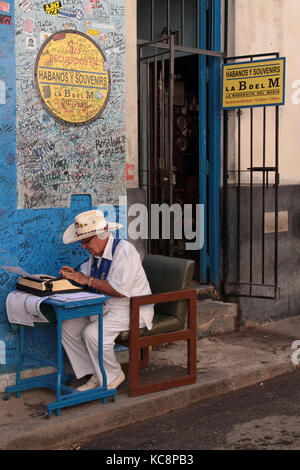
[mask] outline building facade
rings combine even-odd
[[[254,322],[273,321],[287,316],[299,314],[299,251],[298,196],[300,175],[298,170],[297,159],[300,144],[297,129],[299,117],[299,94],[298,61],[295,47],[299,40],[296,17],[299,13],[300,5],[295,1],[286,2],[271,0],[263,2],[255,1],[228,1],[226,57],[244,56],[243,60],[273,59],[277,56],[285,58],[285,104],[280,106],[234,109],[225,113],[227,122],[226,161],[228,187],[226,195],[227,213],[226,241],[227,257],[224,269],[225,281],[238,283],[240,321]],[[227,292],[232,292],[231,287]]]
[[[297,19],[300,8],[296,0],[133,0],[70,0],[45,3],[26,0],[0,2],[0,34],[2,41],[0,74],[1,172],[0,356],[1,390],[12,381],[18,354],[18,336],[7,320],[5,303],[8,293],[15,288],[17,277],[4,268],[9,265],[19,265],[28,272],[56,275],[63,264],[77,265],[87,257],[80,246],[62,244],[62,234],[78,212],[99,206],[111,221],[115,219],[124,225],[123,236],[129,236],[141,251],[193,258],[196,262],[195,282],[213,284],[224,299],[239,302],[240,322],[260,322],[298,314],[300,307],[298,264],[299,256],[298,198],[300,174],[297,165],[299,134],[297,130],[300,101],[300,79],[297,74]],[[285,105],[222,110],[222,64],[286,57]],[[163,205],[177,209],[182,217],[182,227],[189,227],[198,244],[188,232],[179,237],[172,223],[169,236],[163,239],[160,226],[154,237],[149,236],[155,218],[150,208]],[[40,329],[28,328],[26,334],[27,348],[40,351],[41,359],[54,355],[55,331],[50,328]],[[137,202],[143,203],[147,211],[148,238],[131,237],[129,228],[137,226]]]

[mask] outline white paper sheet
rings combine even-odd
[[[42,297],[36,296],[22,292],[18,291],[12,291],[8,296],[6,300],[6,309],[9,322],[29,326],[34,326],[34,322],[47,322],[49,321],[45,318],[40,309],[40,305],[47,297]]]
[[[83,300],[97,298],[102,297],[106,297],[102,294],[98,294],[90,292],[82,291],[78,292],[71,293],[57,294],[50,295],[49,298],[60,301],[65,302],[69,302]]]
[[[35,279],[39,279],[39,276],[37,275],[30,274],[28,273],[22,268],[18,266],[10,266],[2,265],[1,267],[2,269],[8,271],[6,272],[11,272],[17,274],[28,277],[29,278]]]
[[[28,326],[34,327],[34,322],[48,322],[48,321],[41,312],[40,307],[41,303],[48,298],[63,302],[69,302],[104,297],[104,294],[97,294],[90,292],[78,292],[62,294],[55,294],[53,295],[40,297],[20,291],[12,291],[8,296],[6,300],[6,307],[8,319],[10,323],[20,324]]]

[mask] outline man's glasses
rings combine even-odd
[[[82,239],[80,242],[82,246],[88,246],[88,245],[90,242],[94,237],[94,236],[91,237],[86,239]]]

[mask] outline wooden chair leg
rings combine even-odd
[[[134,396],[139,385],[139,380],[140,358],[140,350],[136,345],[131,342],[129,361],[129,396]]]
[[[144,347],[146,348],[141,348],[141,356],[140,365],[140,369],[148,368],[149,366],[149,347]]]
[[[191,384],[196,382],[196,363],[197,359],[196,355],[197,343],[196,312],[196,290],[192,290],[178,291],[131,298],[131,324],[130,347],[130,396],[136,396]],[[187,366],[184,374],[173,378],[153,383],[149,383],[139,384],[139,371],[141,359],[141,353],[146,355],[148,363],[149,347],[155,345],[183,340],[187,342]],[[140,305],[144,305],[149,304],[149,296],[153,304],[171,301],[188,300],[188,320],[187,328],[140,337],[138,333],[138,317]],[[143,352],[146,348],[147,352]]]

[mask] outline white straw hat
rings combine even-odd
[[[64,244],[69,244],[87,238],[91,237],[95,235],[115,230],[122,228],[122,224],[106,222],[104,215],[101,210],[91,210],[79,214],[74,218],[74,223],[69,226],[64,233],[63,238]]]

